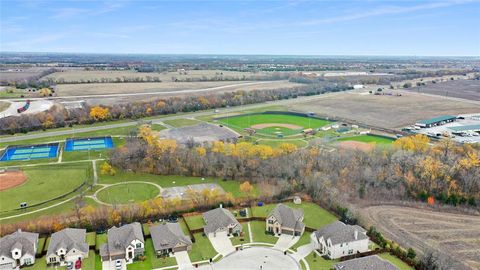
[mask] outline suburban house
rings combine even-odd
[[[370,256],[349,260],[335,264],[334,270],[400,270],[396,266],[389,262],[383,259],[376,255],[372,255],[374,256]]]
[[[317,249],[322,256],[326,255],[331,259],[336,259],[345,256],[357,253],[362,253],[368,251],[369,238],[366,234],[366,232],[362,227],[355,225],[347,225],[342,222],[338,221],[323,227],[322,229],[318,230],[311,234],[311,242],[314,248]]]
[[[47,252],[46,257],[47,264],[58,264],[62,266],[69,262],[73,263],[77,261],[88,257],[89,247],[86,241],[86,230],[84,229],[67,228],[58,232],[52,233]]]
[[[31,265],[35,263],[35,256],[37,251],[38,245],[39,234],[36,233],[24,232],[19,229],[19,230],[9,235],[0,238],[0,269],[15,269],[21,266]]]
[[[137,222],[136,222],[118,227],[113,227],[106,232],[108,236],[107,243],[100,247],[100,254],[102,261],[103,269],[126,269],[126,264],[132,263],[135,258],[144,255],[144,245],[145,243],[141,225]]]
[[[204,231],[207,236],[211,236],[215,237],[218,234],[224,234],[228,235],[233,234],[240,234],[242,230],[242,225],[238,222],[230,211],[221,207],[209,211],[204,213],[203,217],[206,224],[204,227]]]
[[[286,234],[290,235],[301,236],[305,229],[305,224],[302,222],[304,218],[304,214],[301,209],[297,209],[291,208],[283,204],[277,204],[276,206],[266,218],[266,231],[276,234]]]
[[[157,256],[165,255],[169,255],[171,253],[182,251],[187,251],[191,250],[192,245],[192,241],[184,234],[179,224],[177,223],[167,223],[150,227],[150,232],[153,243],[154,249]]]

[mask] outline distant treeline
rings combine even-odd
[[[249,104],[278,100],[294,98],[301,96],[317,95],[321,93],[343,91],[349,89],[348,85],[344,84],[322,83],[304,85],[292,88],[286,88],[271,90],[260,90],[228,92],[219,94],[212,94],[204,96],[195,96],[173,97],[143,102],[135,102],[111,106],[102,106],[101,110],[97,107],[87,107],[79,109],[66,110],[57,106],[46,112],[35,114],[27,114],[19,116],[12,116],[0,119],[0,134],[12,134],[21,132],[25,133],[30,131],[68,126],[75,124],[89,124],[98,121],[125,119],[136,119],[149,116],[168,114],[172,114],[180,112],[194,112],[194,111]]]

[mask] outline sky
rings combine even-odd
[[[82,1],[0,0],[0,51],[29,52],[133,53],[151,54],[260,54],[283,55],[374,55],[441,56],[480,56],[480,0],[410,1],[377,1],[367,0],[345,1],[231,1],[133,1]]]

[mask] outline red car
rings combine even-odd
[[[82,263],[82,261],[81,260],[77,260],[75,263],[75,269],[81,269]]]

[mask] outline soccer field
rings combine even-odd
[[[246,128],[250,128],[255,129],[258,134],[275,135],[281,134],[287,136],[300,134],[305,129],[311,128],[314,129],[322,127],[330,123],[329,121],[312,117],[287,114],[276,114],[265,113],[261,114],[255,114],[235,116],[218,119],[221,123],[238,131],[242,131]]]
[[[355,141],[369,143],[388,144],[389,144],[396,140],[393,139],[380,136],[372,135],[361,135],[357,136],[345,137],[338,139],[338,141]]]

